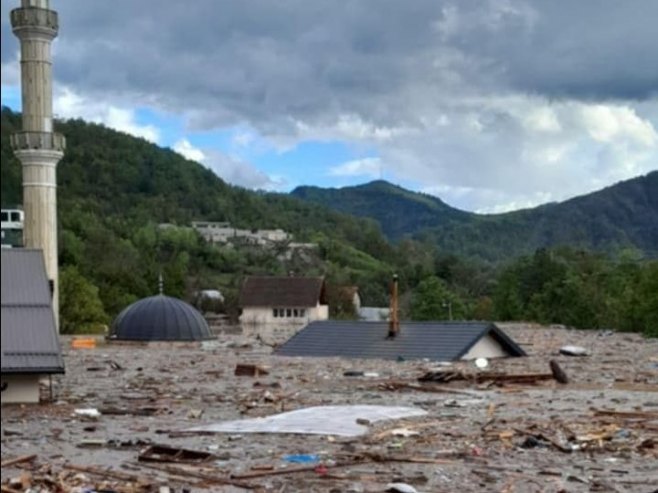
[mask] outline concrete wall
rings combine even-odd
[[[41,375],[35,374],[17,374],[15,375],[2,375],[1,380],[3,386],[7,384],[7,389],[1,393],[1,400],[2,404],[20,403],[38,403],[40,394],[39,382]]]
[[[487,335],[482,338],[461,358],[464,360],[469,360],[479,358],[489,358],[506,357],[510,355],[491,335]]]

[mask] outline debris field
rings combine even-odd
[[[62,339],[67,374],[53,378],[53,401],[37,405],[7,405],[2,408],[2,491],[110,492],[187,491],[253,492],[627,492],[650,493],[658,489],[658,341],[631,334],[515,324],[500,325],[530,356],[493,360],[483,369],[471,362],[393,361],[278,357],[262,339],[240,334],[225,334],[201,344],[107,344],[101,341],[94,347],[75,347],[71,338]],[[260,428],[259,432],[231,431],[228,422],[276,415],[316,406],[351,406],[341,416],[357,433],[282,433]],[[419,411],[398,419],[371,419],[360,413],[375,406],[410,407]],[[318,426],[326,426],[329,414],[317,417]],[[224,432],[208,431],[222,423]]]

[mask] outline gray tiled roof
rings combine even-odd
[[[313,307],[319,303],[324,305],[325,289],[324,279],[320,277],[263,277],[251,276],[244,279],[240,295],[240,307]]]
[[[438,361],[450,361],[459,359],[482,337],[489,334],[512,356],[525,356],[524,351],[493,323],[483,322],[401,322],[399,334],[394,338],[388,339],[388,322],[325,321],[317,321],[311,323],[276,350],[276,354],[286,356],[300,356],[391,359],[428,359]]]
[[[64,368],[51,302],[50,288],[46,275],[44,262],[41,250],[25,249],[6,249],[1,251],[1,319],[2,373],[62,373]]]

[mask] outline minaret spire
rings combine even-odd
[[[53,133],[52,108],[52,76],[51,45],[58,32],[58,13],[50,9],[49,0],[21,0],[21,7],[11,11],[10,18],[14,34],[19,38],[21,51],[22,131],[12,135],[11,142],[14,153],[22,164],[24,223],[24,245],[28,248],[34,248],[43,250],[47,274],[53,285],[53,306],[56,323],[59,328],[59,301],[57,228],[56,167],[63,155],[65,140],[61,134]]]

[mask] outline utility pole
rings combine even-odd
[[[448,309],[448,318],[451,322],[453,320],[452,311],[452,302],[449,300],[445,300],[443,303],[443,307]]]

